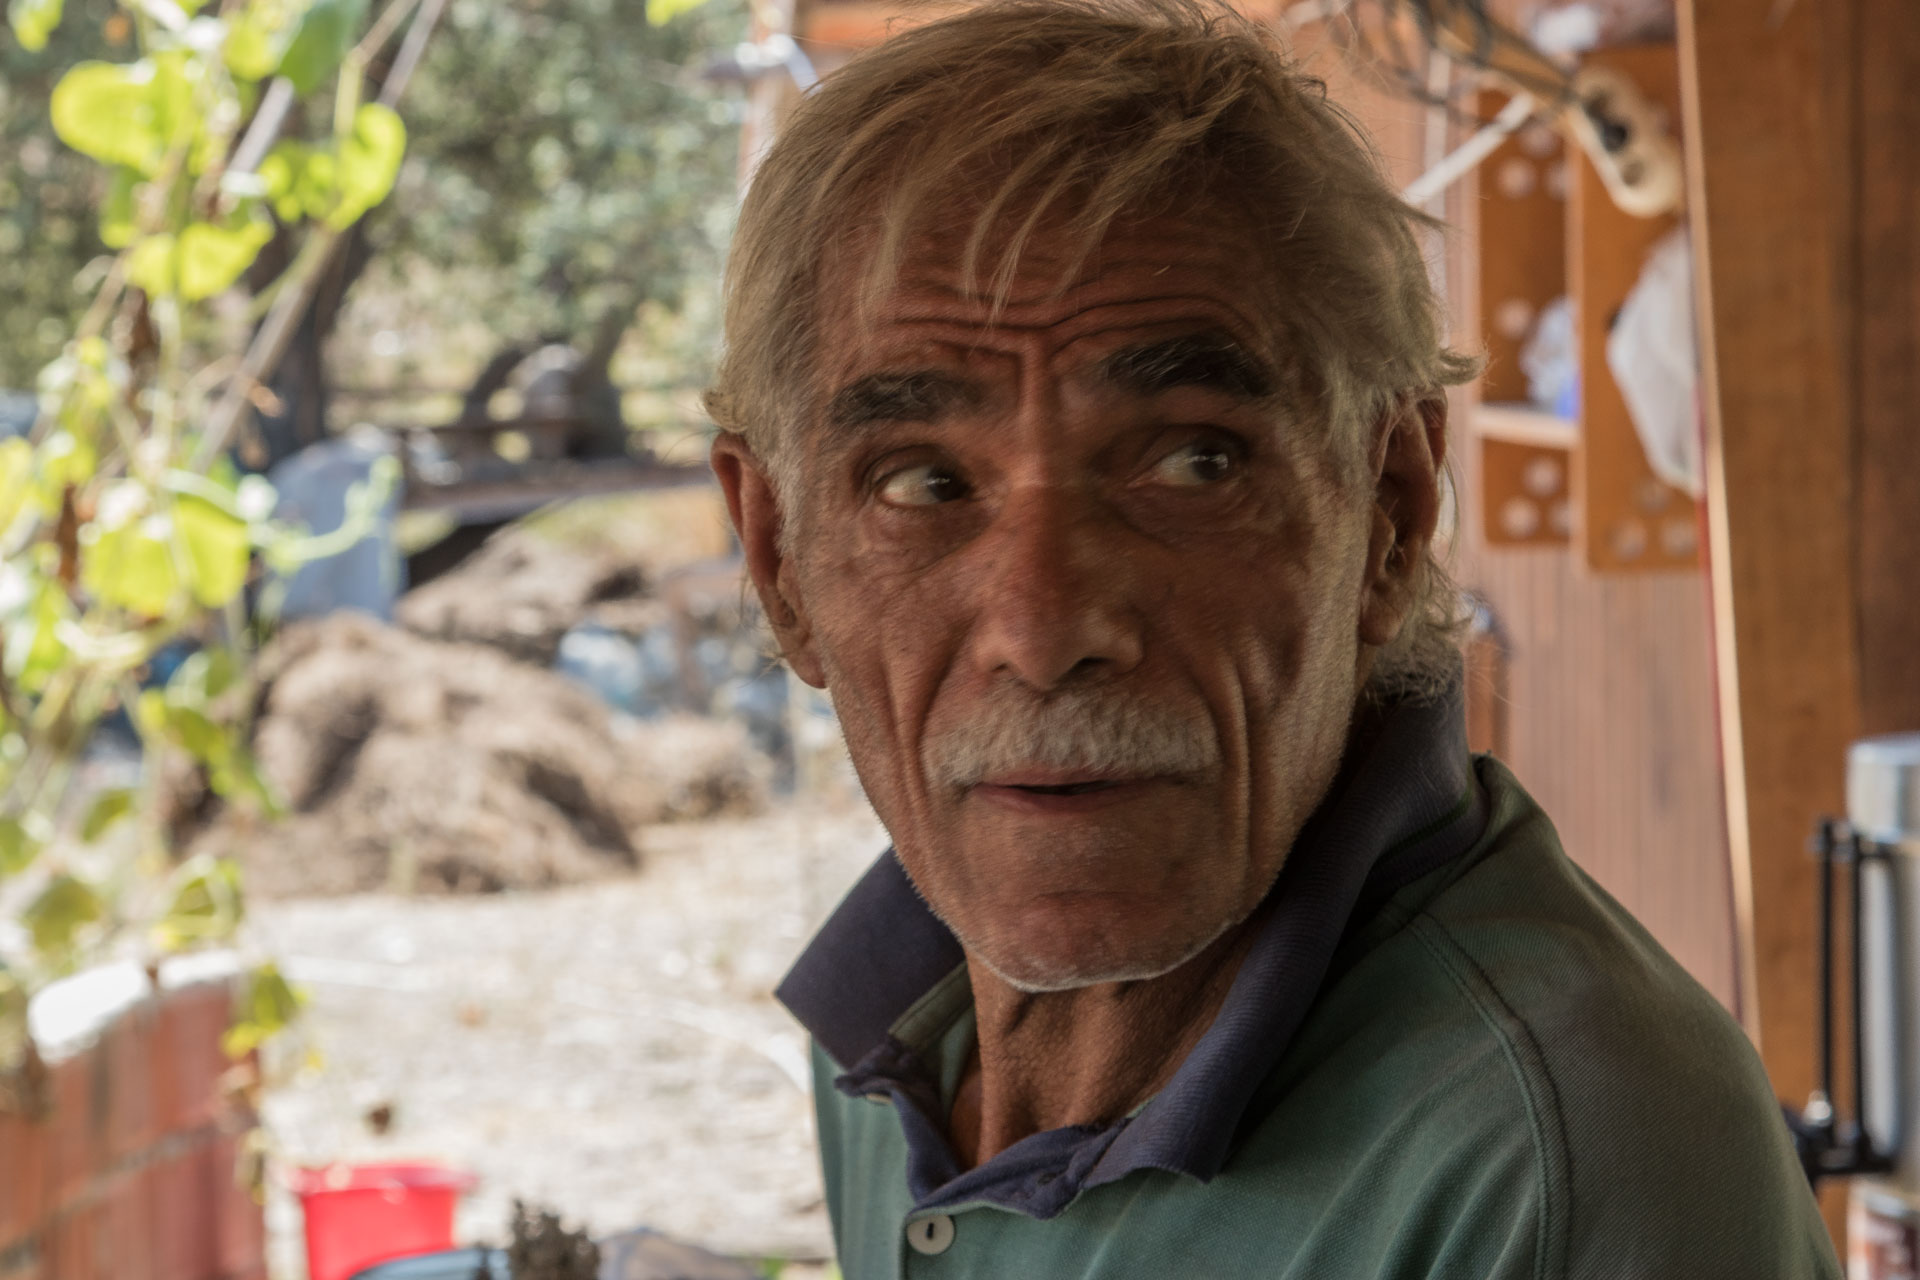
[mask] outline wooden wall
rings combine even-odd
[[[32,1117],[0,1111],[0,1280],[267,1280],[263,1210],[235,1174],[246,1122],[225,1097],[222,1076],[233,1066],[219,1044],[231,1016],[232,995],[226,982],[208,982],[153,994],[120,1014],[90,1043],[76,1046],[49,1067],[46,1114]]]
[[[1848,87],[1854,146],[1852,229],[1847,241],[1848,278],[1854,285],[1853,351],[1847,375],[1857,390],[1858,569],[1859,573],[1863,728],[1869,733],[1920,731],[1920,8],[1910,0],[1861,0],[1852,34],[1854,52],[1840,78]]]
[[[1452,437],[1459,517],[1454,546],[1454,576],[1490,604],[1507,651],[1507,762],[1552,818],[1570,855],[1636,915],[1697,979],[1729,1007],[1738,1009],[1732,891],[1715,710],[1709,595],[1704,574],[1697,571],[1599,575],[1586,568],[1576,547],[1508,549],[1489,545],[1478,511],[1480,450],[1472,447],[1469,424],[1477,387],[1454,397]],[[1452,189],[1445,213],[1452,226],[1444,268],[1455,345],[1481,350],[1476,255],[1491,250],[1479,241],[1480,192],[1477,175]],[[1424,168],[1424,113],[1347,75],[1331,80],[1335,93],[1369,125],[1396,179],[1409,179]]]
[[[1757,997],[1747,1019],[1780,1095],[1799,1102],[1813,1083],[1814,873],[1804,845],[1815,818],[1843,812],[1845,748],[1861,734],[1920,730],[1920,442],[1914,396],[1920,385],[1920,104],[1920,7],[1907,0],[1837,0],[1836,4],[1756,7],[1739,0],[1681,0],[1681,36],[1691,136],[1691,219],[1706,262],[1698,287],[1705,334],[1710,524],[1734,862],[1743,941]]]

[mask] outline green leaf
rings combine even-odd
[[[126,276],[129,282],[152,297],[169,297],[177,291],[179,279],[179,257],[176,238],[171,234],[163,233],[142,238],[127,258]]]
[[[108,164],[129,166],[148,178],[157,172],[169,150],[191,139],[198,123],[184,53],[165,53],[127,65],[85,61],[74,66],[54,88],[50,104],[51,119],[57,135],[73,149]]]
[[[272,962],[261,964],[249,977],[248,987],[236,1010],[235,1021],[223,1037],[223,1048],[230,1057],[241,1057],[290,1025],[305,1002],[303,995],[292,988]]]
[[[166,742],[174,744],[207,766],[210,784],[217,794],[229,799],[254,798],[269,815],[278,815],[283,808],[240,738],[237,727],[219,723],[205,711],[207,694],[200,682],[190,679],[183,681],[178,673],[163,691],[149,689],[141,694],[133,710],[133,719],[147,743]]]
[[[50,36],[60,23],[64,0],[11,0],[8,9],[8,18],[16,38],[22,47],[32,53],[44,48]]]
[[[136,727],[150,749],[169,738],[167,716],[167,694],[160,689],[148,688],[140,693],[132,709],[132,717]]]
[[[265,195],[268,200],[277,202],[292,196],[305,164],[307,148],[303,144],[292,141],[281,141],[273,146],[258,166],[257,174],[265,185]]]
[[[227,649],[202,649],[191,654],[182,662],[168,682],[166,696],[171,702],[181,705],[202,706],[219,697],[236,683],[240,675],[240,665],[235,655]]]
[[[327,216],[337,202],[337,164],[333,153],[323,150],[311,150],[307,154],[295,188],[296,216],[302,213],[310,217],[319,218]]]
[[[90,806],[82,822],[81,835],[83,840],[90,843],[97,840],[115,824],[132,812],[136,791],[131,788],[112,788],[99,793]]]
[[[263,216],[239,216],[226,226],[196,221],[181,232],[178,242],[178,280],[181,297],[190,301],[208,298],[224,291],[238,279],[273,235],[272,224]]]
[[[105,917],[105,905],[95,888],[71,874],[63,872],[52,877],[40,893],[21,913],[21,921],[26,927],[35,949],[44,956],[63,962],[70,961],[81,931]]]
[[[184,495],[174,502],[174,527],[180,535],[191,570],[190,589],[200,605],[214,609],[224,605],[238,594],[246,581],[251,549],[248,524],[203,499]]]
[[[0,876],[15,875],[31,866],[42,846],[42,842],[34,836],[24,821],[14,817],[0,817]]]
[[[702,6],[708,0],[646,0],[645,14],[648,24],[657,26],[666,24],[675,18]]]
[[[164,616],[172,606],[181,584],[171,545],[172,521],[162,515],[151,515],[99,533],[90,546],[83,544],[81,584],[99,599],[133,613],[154,617]]]
[[[251,5],[230,26],[222,52],[226,68],[240,80],[257,81],[272,75],[284,57],[288,41],[288,33],[283,22],[277,22],[266,6]]]
[[[351,133],[341,141],[338,154],[337,181],[341,200],[326,220],[335,230],[344,230],[367,211],[381,202],[392,189],[405,151],[406,130],[396,111],[375,102],[359,106]]]
[[[203,762],[213,765],[224,763],[229,751],[228,735],[198,708],[170,703],[167,708],[166,721],[170,736],[192,755]]]
[[[290,80],[299,96],[304,97],[317,88],[340,64],[352,46],[354,37],[365,18],[367,0],[314,0],[303,15],[280,60],[276,73]]]
[[[262,769],[256,756],[243,746],[236,746],[224,767],[213,771],[211,779],[218,794],[230,800],[248,800],[257,805],[264,816],[270,819],[285,818],[288,813],[286,803],[275,786]]]
[[[331,152],[312,148],[298,142],[286,141],[276,145],[262,162],[258,172],[265,185],[265,196],[283,222],[292,223],[303,215],[316,218],[328,217],[340,200],[336,177],[339,166]]]
[[[175,874],[175,886],[168,906],[152,928],[155,944],[164,951],[177,951],[192,945],[222,942],[231,938],[244,917],[239,865],[230,859],[215,858],[202,854],[191,859]]]

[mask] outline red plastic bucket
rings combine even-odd
[[[301,1203],[304,1217],[309,1280],[346,1280],[358,1271],[382,1261],[452,1248],[453,1213],[458,1197],[478,1183],[473,1175],[433,1165],[392,1163],[296,1169],[289,1180]]]

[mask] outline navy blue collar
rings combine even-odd
[[[1255,1091],[1279,1061],[1321,988],[1340,940],[1398,889],[1466,852],[1484,830],[1487,809],[1467,750],[1459,679],[1436,699],[1400,701],[1378,713],[1371,731],[1356,743],[1333,791],[1299,835],[1263,909],[1267,918],[1213,1023],[1164,1089],[1134,1115],[1102,1128],[1080,1127],[1033,1135],[972,1170],[961,1172],[947,1145],[936,1092],[914,1053],[890,1033],[901,1017],[966,958],[958,942],[922,901],[890,849],[855,886],[779,986],[777,996],[846,1073],[837,1083],[847,1094],[894,1094],[909,1141],[909,1179],[919,1209],[985,1200],[1038,1217],[1054,1216],[1081,1191],[1150,1167],[1211,1180],[1226,1160]]]

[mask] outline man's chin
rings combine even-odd
[[[989,944],[975,945],[962,935],[961,939],[970,963],[983,964],[997,979],[1021,993],[1038,995],[1078,990],[1102,985],[1150,981],[1172,973],[1205,951],[1229,926],[1224,925],[1207,936],[1116,954],[1109,938],[1101,939],[1103,945],[1080,948],[1057,946],[1046,950]],[[1055,937],[1056,944],[1067,940]]]

